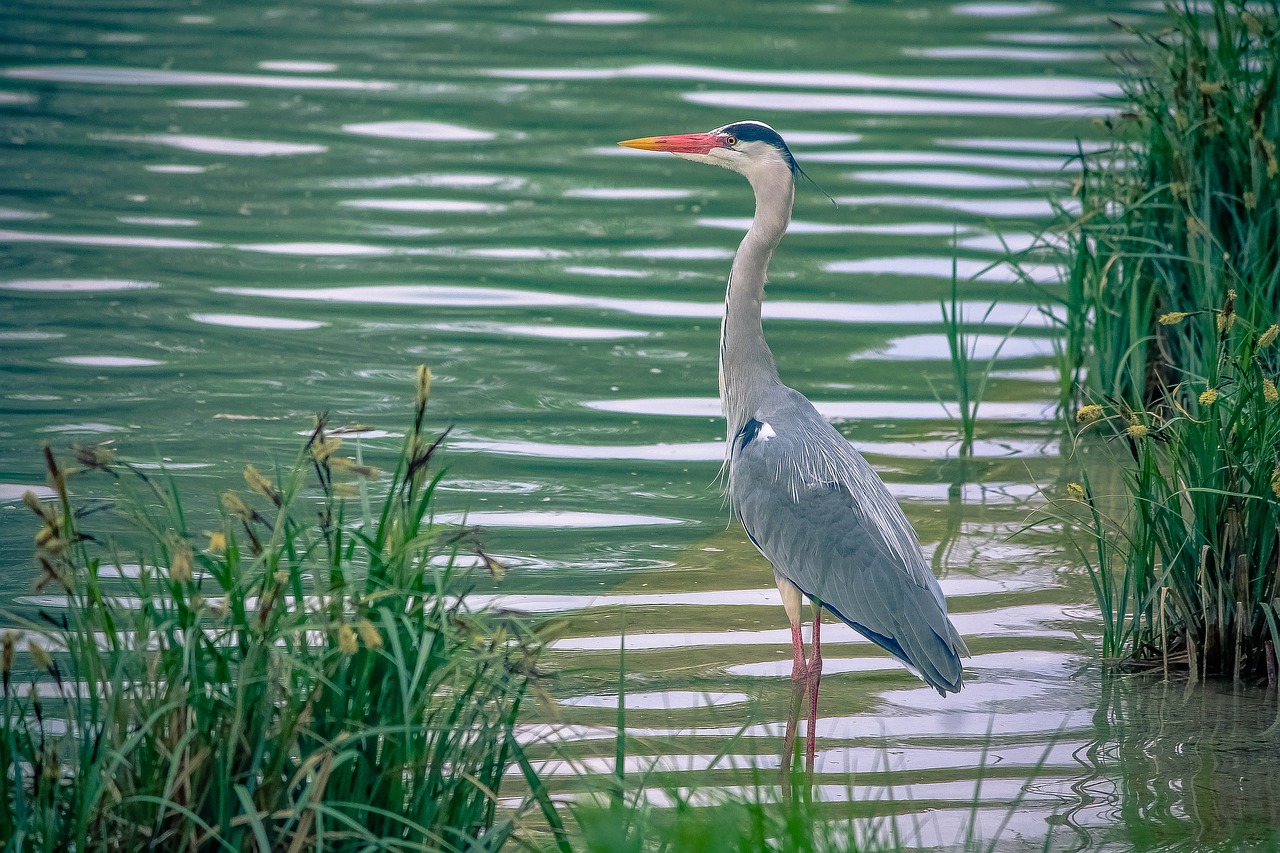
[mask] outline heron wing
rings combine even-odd
[[[747,533],[779,573],[852,627],[917,670],[926,681],[940,691],[958,691],[963,677],[959,656],[968,652],[947,616],[945,599],[921,552],[916,535],[898,505],[869,464],[799,393],[786,388],[753,416],[733,440],[730,459],[730,495]]]

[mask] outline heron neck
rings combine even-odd
[[[763,393],[780,382],[773,356],[763,336],[761,313],[769,262],[790,221],[794,197],[794,182],[789,169],[784,176],[773,175],[757,178],[749,176],[755,194],[756,208],[752,224],[737,250],[730,274],[721,331],[720,354],[720,391],[722,410],[726,418],[728,435],[731,440],[758,408]]]

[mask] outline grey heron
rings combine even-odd
[[[755,195],[755,214],[731,266],[721,329],[719,356],[720,401],[727,424],[726,463],[730,504],[754,545],[770,561],[791,629],[793,657],[792,680],[809,698],[806,759],[812,771],[818,691],[822,670],[820,626],[824,609],[905,663],[941,695],[960,690],[964,681],[960,658],[969,652],[949,618],[945,599],[908,520],[872,467],[802,394],[783,384],[763,334],[761,315],[768,264],[790,222],[799,167],[782,137],[765,123],[744,120],[708,132],[634,139],[618,143],[624,147],[670,153],[687,160],[726,167],[746,177]],[[803,599],[813,602],[812,654],[806,662],[801,631]]]

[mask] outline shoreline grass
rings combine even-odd
[[[479,552],[465,530],[432,524],[431,501],[440,476],[433,460],[441,442],[424,431],[430,372],[420,370],[414,421],[374,526],[348,524],[339,496],[345,480],[374,472],[340,453],[341,442],[321,418],[292,466],[272,481],[250,465],[244,475],[252,495],[224,492],[222,528],[199,543],[174,485],[89,447],[77,450],[78,474],[45,451],[55,501],[26,500],[43,525],[38,540],[39,588],[65,596],[65,607],[27,625],[28,653],[51,689],[20,691],[10,677],[19,638],[11,631],[3,639],[4,694],[0,702],[0,832],[10,850],[498,850],[513,836],[519,814],[498,815],[499,788],[518,761],[512,728],[531,687],[540,638],[527,624],[511,616],[463,607],[468,578],[453,560],[462,547]],[[67,477],[110,476],[125,497],[111,503],[113,518],[126,521],[133,534],[107,540],[93,533],[99,508],[71,497]],[[137,577],[121,569],[128,553],[137,559]]]
[[[1072,393],[1064,409],[1076,409],[1077,439],[1102,437],[1113,452],[1103,454],[1121,473],[1118,495],[1095,495],[1087,475],[1067,489],[1090,532],[1094,559],[1087,561],[1104,618],[1104,655],[1137,665],[1189,670],[1193,678],[1221,675],[1276,685],[1280,629],[1280,411],[1276,389],[1280,360],[1275,344],[1280,316],[1280,179],[1275,140],[1280,139],[1280,4],[1214,0],[1204,7],[1169,3],[1171,29],[1156,34],[1132,30],[1146,50],[1145,64],[1128,69],[1123,86],[1129,107],[1112,123],[1113,147],[1088,157],[1076,191],[1082,212],[1068,225],[1062,382]]]

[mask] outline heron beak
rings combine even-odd
[[[679,154],[707,154],[713,149],[726,147],[722,140],[715,134],[705,133],[639,138],[619,142],[618,145],[641,150],[656,151]]]

